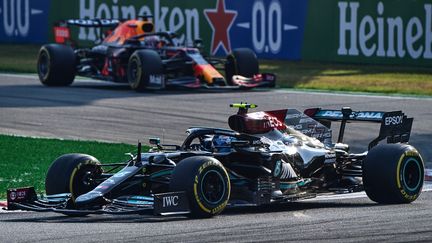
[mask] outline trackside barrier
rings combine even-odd
[[[49,23],[48,18],[50,10],[50,0],[0,0],[0,42],[17,43],[43,43],[48,41],[48,33],[49,29],[48,27]]]
[[[293,0],[184,0],[180,1],[164,0],[137,1],[133,0],[64,0],[60,1],[48,0],[0,0],[0,43],[44,43],[53,41],[52,25],[62,19],[87,19],[102,18],[127,19],[151,14],[156,25],[156,31],[171,31],[179,33],[179,42],[190,43],[196,39],[202,39],[206,51],[210,54],[224,56],[234,48],[247,47],[255,51],[259,57],[273,59],[302,60],[379,64],[395,64],[425,66],[432,66],[432,3],[428,0],[307,0],[303,1]],[[98,35],[96,29],[77,28],[71,35],[85,45],[93,44]]]
[[[381,64],[394,64],[428,66],[432,65],[432,2],[425,0],[371,0],[367,1],[355,0],[309,0],[302,55],[302,59],[307,60],[358,63]]]
[[[129,0],[65,0],[61,1],[41,0],[36,1],[26,0],[0,0],[0,19],[4,20],[0,27],[0,42],[42,43],[54,41],[52,28],[54,23],[64,19],[89,19],[100,18],[129,19],[144,15],[152,15],[157,31],[170,31],[179,33],[178,41],[182,43],[191,43],[196,39],[202,39],[206,51],[211,54],[224,56],[234,48],[247,47],[254,50],[261,58],[299,60],[301,56],[301,45],[303,40],[304,24],[306,16],[307,1],[287,0],[282,1],[268,0],[205,0],[201,1],[189,0],[178,1],[166,0],[135,1]],[[98,34],[96,29],[77,28],[72,33],[72,37],[86,45],[95,44]]]

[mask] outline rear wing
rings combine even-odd
[[[336,121],[341,123],[338,139],[338,143],[342,143],[346,124],[348,122],[365,122],[380,123],[381,125],[378,137],[373,140],[369,143],[368,149],[370,149],[378,144],[382,139],[387,139],[387,143],[406,143],[409,141],[413,120],[413,118],[409,118],[401,111],[384,112],[380,111],[353,111],[350,107],[345,107],[340,110],[332,110],[317,108],[313,108],[305,110],[304,113],[329,128],[330,128],[332,122]]]
[[[115,19],[70,19],[64,20],[55,23],[53,28],[55,40],[56,43],[63,44],[69,43],[75,47],[78,43],[72,39],[71,36],[70,26],[74,26],[90,28],[98,28],[100,29],[105,28],[112,29],[119,25],[122,21]],[[95,37],[98,41],[102,40],[103,36],[102,37],[103,31],[99,31],[101,30],[95,32],[97,36]]]
[[[120,22],[120,20],[116,19],[70,19],[63,21],[59,22],[59,25],[75,26],[84,27],[116,27]]]

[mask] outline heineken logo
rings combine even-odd
[[[406,17],[395,14],[387,14],[385,6],[383,2],[378,2],[376,6],[376,11],[361,16],[363,2],[352,2],[343,1],[338,2],[339,18],[339,46],[336,54],[343,56],[356,56],[398,58],[425,59],[432,59],[432,4],[428,3],[423,5],[422,15]]]
[[[115,0],[97,5],[95,0],[80,0],[79,6],[81,19],[103,18],[108,19],[134,19],[139,16],[152,15],[155,26],[155,31],[169,31],[179,33],[178,41],[181,42],[191,43],[200,37],[199,28],[200,24],[199,11],[195,8],[184,8],[163,6],[160,0],[154,0],[147,5],[122,5],[120,1]],[[87,40],[94,41],[97,37],[95,28],[80,28],[79,37],[80,40]]]
[[[225,55],[231,52],[233,48],[246,47],[253,49],[257,54],[270,56],[279,55],[299,55],[300,39],[303,18],[292,17],[291,11],[298,12],[293,6],[297,5],[294,0],[287,1],[273,0],[264,1],[260,0],[248,1],[207,0],[198,4],[193,0],[185,1],[153,0],[143,2],[112,0],[107,1],[93,0],[79,0],[79,19],[134,19],[139,16],[152,15],[155,26],[155,31],[170,31],[179,34],[177,41],[181,44],[190,44],[197,39],[203,39],[205,48],[213,55]],[[79,31],[78,39],[82,41],[95,41],[99,35],[97,28],[82,28]],[[306,3],[298,4],[305,10]],[[290,45],[294,40],[295,46]]]

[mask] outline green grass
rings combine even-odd
[[[107,143],[92,141],[80,141],[52,139],[23,137],[4,135],[0,135],[0,156],[1,160],[0,165],[0,199],[6,198],[6,189],[9,188],[27,186],[35,186],[38,192],[42,193],[45,187],[44,184],[46,172],[52,161],[63,154],[70,153],[80,153],[91,154],[103,163],[119,162],[126,161],[129,157],[124,154],[128,152],[136,153],[136,146],[127,144],[121,144]]]
[[[277,74],[277,83],[280,88],[288,88],[311,89],[343,91],[366,92],[388,93],[396,94],[432,95],[432,69],[424,67],[389,66],[385,65],[360,65],[334,64],[302,62],[262,61],[261,70],[267,72],[273,72]]]
[[[370,92],[396,94],[425,95],[432,96],[432,69],[428,67],[414,67],[387,65],[374,65],[321,63],[309,62],[279,61],[271,60],[261,60],[261,72],[271,72],[277,74],[277,86],[281,88],[312,89],[338,91]],[[40,46],[32,45],[20,45],[2,44],[0,48],[2,55],[0,59],[0,72],[17,72],[32,73],[36,72],[36,58]]]
[[[38,53],[40,46],[36,45],[22,45],[4,44],[0,44],[0,51],[1,55],[0,62],[0,72],[36,73],[36,65]]]

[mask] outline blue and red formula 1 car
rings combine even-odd
[[[146,16],[139,19],[123,21],[102,19],[96,20],[69,20],[58,23],[54,28],[56,44],[48,44],[41,47],[38,58],[37,69],[40,81],[46,86],[66,86],[72,83],[76,75],[87,77],[94,79],[124,83],[129,83],[131,88],[137,91],[149,89],[182,88],[231,88],[275,87],[276,78],[274,74],[266,73],[259,73],[259,65],[256,55],[252,50],[245,48],[234,49],[225,59],[205,56],[201,50],[202,40],[196,40],[191,46],[179,45],[175,43],[176,34],[168,32],[154,32],[154,25]],[[101,43],[91,48],[77,48],[76,43],[71,37],[70,26],[100,29],[95,33],[107,33],[99,38]],[[223,76],[220,71],[225,72]]]

